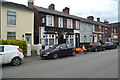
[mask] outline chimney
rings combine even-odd
[[[109,24],[109,21],[105,20],[104,21],[105,24]]]
[[[88,16],[87,19],[90,20],[94,20],[94,17],[92,16]]]
[[[67,7],[66,6],[63,10],[63,12],[69,14],[69,10],[71,10]]]
[[[100,18],[97,18],[97,22],[100,22]]]
[[[32,7],[34,4],[34,0],[28,0],[28,7]]]
[[[47,8],[54,10],[55,10],[55,5],[53,4],[49,4],[51,5]]]

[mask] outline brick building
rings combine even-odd
[[[70,9],[67,7],[64,8],[62,12],[55,10],[55,5],[53,4],[49,5],[48,8],[45,8],[37,6],[34,5],[34,0],[29,0],[28,3],[28,7],[32,8],[34,10],[35,18],[34,23],[35,21],[34,32],[34,43],[36,44],[40,44],[38,43],[44,44],[48,46],[54,45],[57,44],[66,43],[70,44],[74,44],[74,46],[78,47],[80,42],[96,42],[100,40],[104,41],[111,41],[111,29],[109,25],[103,22],[100,22],[100,18],[97,18],[97,21],[94,21],[94,17],[92,16],[87,17],[87,19],[79,17],[72,15],[69,14]]]

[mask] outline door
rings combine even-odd
[[[76,33],[75,36],[76,47],[79,47],[80,45],[80,34],[78,33]]]
[[[59,34],[58,43],[59,44],[66,43],[66,39],[64,39],[64,36]]]
[[[25,40],[27,44],[31,44],[32,40],[31,39],[31,34],[26,34],[25,36]]]
[[[62,56],[66,56],[67,54],[67,49],[66,44],[61,44],[60,47],[61,47],[59,51],[61,57]]]

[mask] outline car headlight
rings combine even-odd
[[[44,53],[46,54],[50,54],[50,52],[46,52],[48,53]]]

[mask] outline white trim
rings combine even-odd
[[[17,32],[17,30],[15,29],[6,29],[7,32]]]
[[[63,18],[61,17],[59,17],[58,23],[60,28],[63,28]],[[60,24],[60,23],[62,23],[61,27]],[[59,21],[62,20],[62,22]]]

